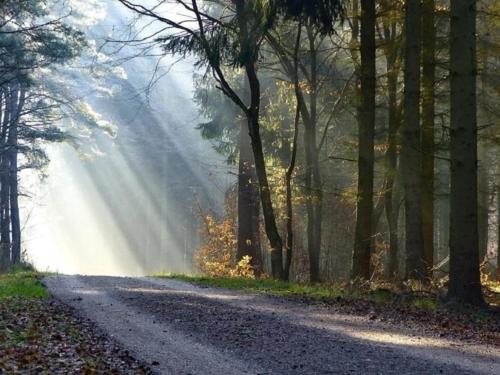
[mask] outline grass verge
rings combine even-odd
[[[70,308],[53,299],[40,281],[44,275],[28,269],[18,269],[6,274],[0,275],[0,374],[135,374],[140,375],[149,374],[150,370],[136,361],[125,351],[117,347],[101,333],[95,330],[90,322],[79,319]]]
[[[48,297],[48,292],[40,282],[41,276],[39,273],[32,271],[17,271],[0,275],[0,299],[17,297],[24,298],[44,298]]]
[[[437,298],[432,295],[404,295],[383,287],[352,286],[344,284],[307,284],[267,279],[233,278],[217,277],[193,276],[178,274],[161,274],[154,276],[160,278],[169,278],[192,283],[197,285],[223,288],[227,289],[261,293],[276,296],[298,298],[325,302],[338,300],[353,301],[366,301],[378,304],[399,303],[401,302],[406,305],[421,310],[434,310],[438,308]]]
[[[352,301],[360,300],[383,304],[398,303],[421,310],[431,311],[439,309],[438,290],[429,291],[420,284],[399,286],[388,283],[356,283],[352,284],[344,283],[330,283],[312,284],[280,281],[271,279],[256,279],[232,277],[214,277],[164,273],[153,275],[153,277],[174,279],[191,283],[202,286],[217,287],[228,289],[263,293],[277,296],[292,297],[301,297],[313,300],[334,300],[339,298]],[[500,281],[488,280],[483,282],[485,298],[491,307],[500,308]]]
[[[199,285],[206,286],[217,287],[235,290],[241,290],[253,292],[260,292],[280,296],[285,296],[308,297],[314,299],[323,299],[345,297],[346,293],[343,289],[328,285],[318,284],[316,285],[302,284],[269,279],[232,278],[216,277],[192,276],[177,274],[161,274],[153,276],[160,278],[169,278],[188,282]]]

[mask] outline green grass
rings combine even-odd
[[[391,302],[394,298],[394,293],[389,290],[385,289],[375,289],[369,293],[369,295],[368,299],[376,303],[386,303]]]
[[[47,291],[40,281],[40,274],[33,271],[14,271],[10,273],[0,275],[0,299],[15,297],[34,298],[44,298],[48,296],[48,292]]]
[[[153,277],[174,279],[204,286],[263,293],[277,296],[292,297],[303,297],[315,300],[331,300],[340,298],[353,301],[359,300],[369,301],[378,304],[391,304],[401,300],[400,296],[395,292],[391,290],[383,288],[347,287],[341,284],[306,284],[268,279],[230,278],[216,277],[194,276],[178,274],[158,274]],[[417,297],[401,303],[411,306],[416,309],[432,311],[437,309],[438,305],[435,299],[428,297]]]
[[[422,297],[415,299],[413,302],[413,306],[419,309],[424,310],[432,311],[437,309],[438,307],[437,302],[434,300],[428,297]]]
[[[188,282],[199,285],[217,287],[236,290],[242,290],[254,292],[260,292],[280,296],[299,296],[317,299],[345,297],[347,293],[342,289],[331,285],[323,284],[314,285],[295,283],[269,279],[230,278],[216,277],[191,276],[175,274],[167,274],[165,275],[155,275],[155,277],[164,278],[170,278]]]

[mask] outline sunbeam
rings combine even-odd
[[[215,153],[195,128],[200,119],[192,99],[194,69],[189,61],[178,62],[172,58],[163,58],[162,68],[154,74],[157,57],[127,60],[121,66],[127,79],[119,81],[120,89],[112,96],[82,93],[102,118],[114,124],[118,128],[116,139],[110,139],[103,135],[95,134],[98,153],[90,158],[81,158],[74,149],[66,145],[51,146],[49,152],[51,160],[46,179],[32,198],[23,202],[24,209],[30,218],[25,230],[25,246],[28,256],[39,269],[75,274],[143,275],[161,271],[176,272],[192,272],[192,256],[197,243],[197,204],[216,211],[221,208],[224,192],[231,182],[222,158]],[[107,1],[99,14],[100,20],[89,26],[87,33],[100,44],[109,35],[111,24],[125,28],[130,15],[113,1]],[[153,74],[160,77],[146,97],[145,86]],[[117,59],[138,52],[131,49],[112,57]],[[84,83],[85,76],[76,78]]]

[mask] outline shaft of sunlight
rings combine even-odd
[[[201,137],[195,126],[201,121],[192,99],[194,67],[189,60],[179,62],[171,57],[164,58],[157,74],[160,79],[146,97],[144,91],[157,65],[157,57],[143,57],[127,61],[122,66],[126,79],[120,83],[121,89],[112,96],[101,95],[99,91],[86,95],[86,99],[104,119],[116,125],[118,130],[116,139],[110,139],[103,135],[97,135],[96,148],[100,151],[89,159],[82,159],[70,145],[54,145],[49,147],[50,164],[47,172],[48,176],[31,198],[23,200],[23,210],[29,219],[25,225],[24,246],[31,261],[39,269],[71,274],[140,275],[158,272],[187,272],[192,270],[192,256],[197,244],[198,205],[218,211],[222,205],[225,190],[232,182],[224,162]],[[126,28],[130,15],[117,1],[94,1],[99,7],[99,20],[87,25],[87,34],[100,43],[115,29]],[[178,12],[177,5],[167,4],[165,11]],[[38,186],[32,173],[28,185]],[[78,79],[83,82],[87,79],[83,71]],[[79,0],[71,0],[73,6],[78,5]]]

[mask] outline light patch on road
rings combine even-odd
[[[170,294],[177,294],[190,295],[198,297],[213,299],[218,300],[247,300],[252,297],[240,295],[216,294],[209,294],[201,293],[190,291],[182,290],[164,289],[142,288],[128,288],[118,287],[117,289],[121,291],[131,292],[138,293],[163,294],[167,295]]]
[[[75,289],[74,292],[74,294],[91,295],[100,295],[105,294],[103,293],[105,292],[94,289]]]

